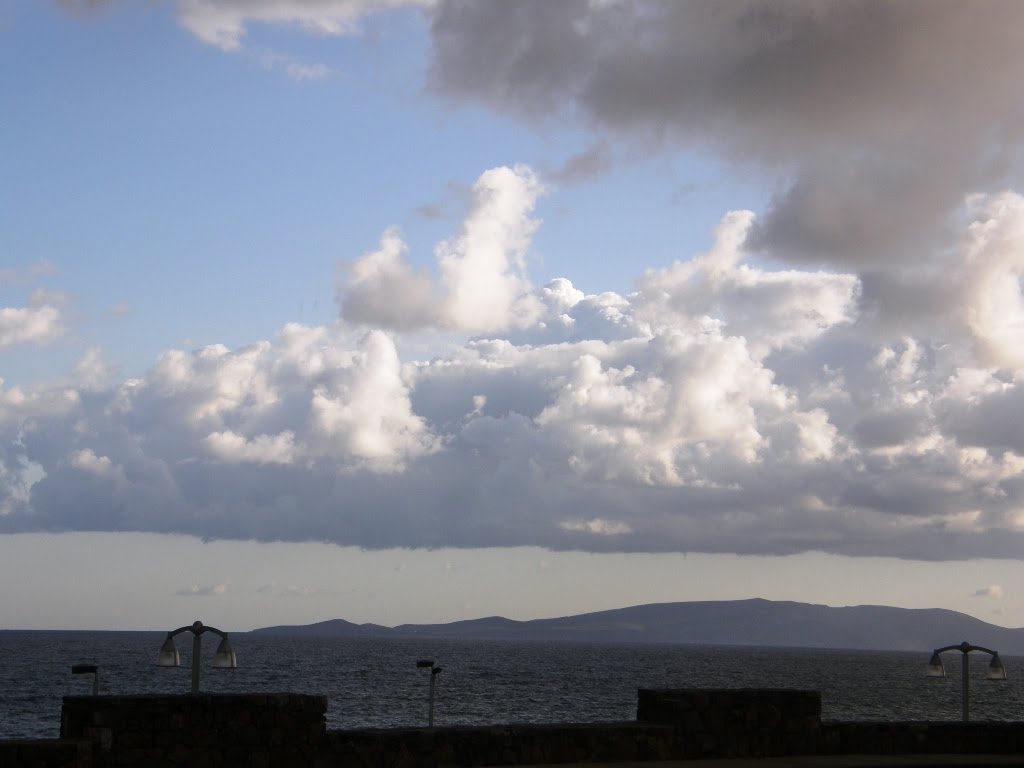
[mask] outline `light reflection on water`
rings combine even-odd
[[[437,640],[301,639],[232,634],[239,665],[235,670],[213,670],[210,664],[216,638],[204,637],[201,689],[210,692],[294,692],[327,695],[329,728],[383,727],[424,724],[429,675],[414,666],[417,659],[432,658],[445,670],[438,679],[436,724],[617,721],[635,718],[637,688],[802,688],[822,691],[823,718],[839,720],[957,720],[961,714],[959,654],[946,654],[947,678],[931,679],[924,676],[929,653],[918,653],[650,645],[606,645]],[[95,632],[0,632],[0,738],[55,737],[59,730],[61,696],[91,693],[91,675],[71,676],[72,663],[94,663],[101,666],[101,694],[182,693],[189,691],[191,643],[178,638],[183,668],[158,668],[154,662],[165,633]],[[972,664],[971,708],[973,719],[1024,720],[1024,659],[1006,657],[1007,682],[984,681],[985,664],[980,656]]]

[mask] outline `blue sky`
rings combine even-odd
[[[69,13],[44,5],[8,11],[3,87],[20,105],[7,121],[4,164],[13,183],[6,185],[4,235],[12,267],[46,260],[60,266],[52,284],[75,296],[77,310],[90,318],[48,356],[28,355],[4,377],[10,384],[25,380],[23,370],[53,374],[55,362],[97,344],[128,374],[138,374],[168,347],[224,343],[233,347],[270,336],[287,321],[327,322],[336,313],[330,287],[336,262],[370,250],[385,227],[401,226],[415,264],[430,265],[432,245],[458,224],[468,186],[486,168],[522,162],[555,169],[596,142],[578,127],[538,126],[533,130],[469,104],[453,109],[425,96],[422,83],[427,42],[418,10],[371,17],[360,36],[340,38],[311,36],[292,29],[251,25],[244,51],[229,54],[201,43],[175,24],[174,4],[128,5]],[[765,191],[724,185],[711,160],[677,154],[632,162],[610,179],[556,189],[539,203],[544,224],[534,244],[529,270],[537,283],[572,272],[584,291],[627,291],[641,268],[664,265],[704,245],[728,198],[756,203]],[[288,63],[327,68],[309,79],[288,76]],[[58,47],[63,55],[40,61],[39,50]],[[109,322],[110,310],[132,314],[125,322]]]
[[[959,4],[725,2],[713,14],[703,3],[561,3],[181,0],[147,4],[66,1],[0,8],[0,91],[9,97],[0,131],[0,568],[6,627],[174,627],[198,617],[229,628],[340,618],[389,624],[503,614],[522,619],[656,601],[751,597],[955,608],[1004,625],[1024,625],[1024,596],[1015,594],[1024,542],[1024,434],[1008,416],[1024,407],[1024,199],[1021,195],[1019,6],[989,2],[966,18]]]

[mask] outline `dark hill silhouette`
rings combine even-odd
[[[881,606],[832,607],[794,602],[753,599],[732,601],[704,601],[650,604],[557,618],[517,621],[497,616],[439,624],[405,624],[390,628],[374,624],[358,625],[339,619],[301,626],[278,626],[259,629],[255,633],[312,637],[401,637],[543,641],[664,643],[924,651],[966,640],[974,644],[987,646],[1007,655],[1024,655],[1024,630],[1000,627],[959,612],[943,609],[910,609]]]

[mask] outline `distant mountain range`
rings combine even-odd
[[[659,643],[924,651],[963,641],[985,646],[1006,655],[1024,655],[1024,628],[1010,629],[990,624],[962,613],[943,609],[910,609],[880,606],[832,607],[794,602],[753,599],[730,601],[704,601],[651,604],[557,618],[517,621],[498,616],[440,624],[405,624],[391,628],[374,624],[354,624],[340,618],[308,625],[266,627],[252,632],[262,634],[314,637],[431,638],[537,641]]]

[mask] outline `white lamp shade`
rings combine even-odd
[[[175,645],[172,637],[168,636],[165,640],[158,654],[157,666],[173,667],[180,666],[180,657]]]
[[[213,657],[212,666],[215,668],[237,668],[237,663],[236,656],[227,637],[224,635]]]
[[[1006,680],[1006,673],[1000,658],[998,654],[994,654],[986,672],[986,679],[993,680]]]
[[[927,676],[932,677],[945,677],[946,673],[944,667],[941,657],[939,653],[933,653],[928,665],[927,672]]]

